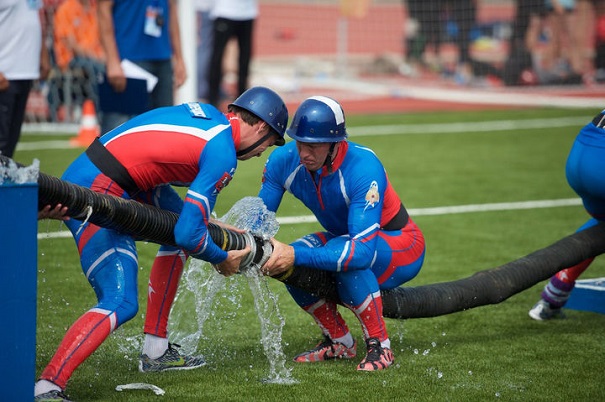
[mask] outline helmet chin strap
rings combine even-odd
[[[269,132],[256,142],[251,145],[243,150],[237,151],[235,156],[239,157],[244,155],[250,152],[260,145],[261,144],[273,134],[270,130]]]
[[[337,143],[336,142],[332,142],[334,143],[331,143],[326,159],[324,163],[324,166],[326,166],[328,170],[329,175],[330,174],[333,172],[332,167],[332,160],[333,152]]]

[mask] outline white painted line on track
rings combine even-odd
[[[428,85],[424,83],[399,85],[392,82],[382,83],[346,80],[336,78],[322,80],[322,87],[372,96],[390,97],[395,96],[400,98],[421,99],[432,101],[444,101],[458,103],[482,104],[520,106],[547,106],[569,108],[574,107],[578,108],[582,107],[600,109],[604,103],[605,98],[598,96],[572,96],[559,94],[547,91],[525,90],[513,90],[509,89],[489,91],[481,88],[446,88]],[[314,86],[314,79],[307,79],[300,82],[306,86]]]
[[[580,198],[572,198],[571,199],[543,200],[501,203],[479,204],[474,204],[455,206],[409,209],[408,212],[413,217],[417,216],[442,215],[495,211],[550,208],[556,207],[579,206],[583,204]],[[292,224],[309,223],[317,222],[316,218],[312,215],[304,216],[280,217],[277,218],[280,225]],[[38,233],[38,240],[72,237],[70,231],[58,231],[56,232]]]

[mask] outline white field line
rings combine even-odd
[[[507,120],[474,122],[423,124],[409,124],[361,126],[346,128],[350,136],[401,135],[416,134],[454,134],[459,133],[482,132],[488,133],[522,129],[527,130],[542,128],[563,127],[576,127],[574,133],[591,120],[589,116],[582,117],[566,117],[546,119]],[[19,142],[16,150],[25,151],[34,151],[48,149],[66,149],[75,147],[67,140],[53,140],[55,141]]]
[[[573,198],[569,199],[543,200],[502,203],[478,204],[425,208],[409,209],[408,212],[412,217],[434,215],[443,215],[495,211],[506,211],[511,210],[536,209],[557,207],[578,206],[583,205],[580,198]],[[304,216],[278,217],[277,219],[280,225],[292,224],[309,223],[317,222],[316,218],[312,215],[306,215]],[[70,231],[58,231],[56,232],[38,233],[38,240],[71,237]]]
[[[534,209],[582,205],[582,200],[576,197],[571,199],[530,201],[503,203],[479,204],[425,208],[409,209],[408,213],[413,217],[419,216],[442,215],[495,211],[502,211],[528,209]],[[313,215],[307,215],[305,216],[276,218],[280,224],[293,224],[313,222],[318,222]]]
[[[419,134],[454,134],[459,133],[482,132],[491,133],[496,131],[525,130],[560,127],[577,127],[576,132],[593,118],[586,116],[584,117],[568,117],[544,119],[509,120],[495,121],[473,122],[447,123],[427,124],[391,125],[363,126],[347,128],[347,132],[351,136],[396,135]]]
[[[24,142],[19,142],[17,146],[17,150],[22,151],[34,151],[52,149],[62,149],[75,148],[71,145],[69,140],[55,140],[53,141],[46,141]]]

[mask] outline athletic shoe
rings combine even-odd
[[[392,365],[394,358],[391,349],[382,347],[380,341],[376,338],[370,338],[366,340],[367,350],[367,354],[357,367],[357,370],[362,371],[371,371],[382,370]]]
[[[65,394],[61,391],[56,390],[52,390],[43,394],[38,395],[34,397],[35,402],[36,401],[47,402],[55,402],[59,401],[66,402],[71,402]]]
[[[323,361],[333,359],[350,359],[356,357],[356,347],[357,345],[355,341],[352,347],[348,348],[343,343],[334,342],[327,336],[324,335],[324,340],[317,344],[316,348],[304,352],[294,357],[293,361],[302,363]]]
[[[203,356],[189,356],[180,354],[175,347],[181,347],[178,345],[169,343],[168,349],[166,351],[161,357],[154,359],[149,358],[146,354],[142,354],[139,363],[139,372],[157,372],[171,370],[189,370],[204,366],[206,363]]]
[[[545,300],[541,299],[535,304],[529,312],[529,315],[532,319],[540,321],[552,319],[565,318],[562,308],[554,308]]]

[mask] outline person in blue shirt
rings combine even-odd
[[[125,59],[129,60],[158,78],[157,83],[150,95],[148,110],[160,107],[174,105],[174,91],[185,83],[187,76],[181,45],[177,0],[99,0],[98,9],[100,38],[106,55],[106,73],[108,82],[117,93],[126,90],[127,80],[120,62]],[[114,111],[109,111],[102,114],[101,125],[101,133],[105,133],[135,116]]]
[[[286,133],[294,140],[272,153],[266,163],[259,196],[270,211],[277,211],[286,190],[311,210],[324,229],[306,236],[288,245],[271,238],[274,251],[262,268],[264,274],[283,280],[297,266],[329,271],[335,277],[341,302],[356,315],[362,327],[368,354],[357,366],[357,370],[367,371],[382,370],[392,365],[394,359],[386,326],[382,313],[382,300],[380,290],[394,288],[414,278],[424,264],[425,242],[422,232],[412,219],[389,181],[385,169],[377,156],[371,149],[347,140],[344,111],[338,101],[324,96],[313,96],[301,102]],[[321,329],[324,339],[315,348],[297,355],[294,360],[301,363],[340,358],[350,359],[356,357],[356,343],[334,301],[324,300],[291,286],[286,287],[298,305],[311,315]]]
[[[605,221],[605,109],[589,123],[582,128],[575,139],[566,163],[566,177],[570,186],[581,198],[585,208],[591,218],[577,230],[580,231],[596,225],[599,221]],[[554,275],[545,286],[540,299],[529,311],[529,316],[538,321],[564,317],[562,307],[566,304],[578,278],[588,267],[595,258],[590,258],[572,267],[567,268]]]

